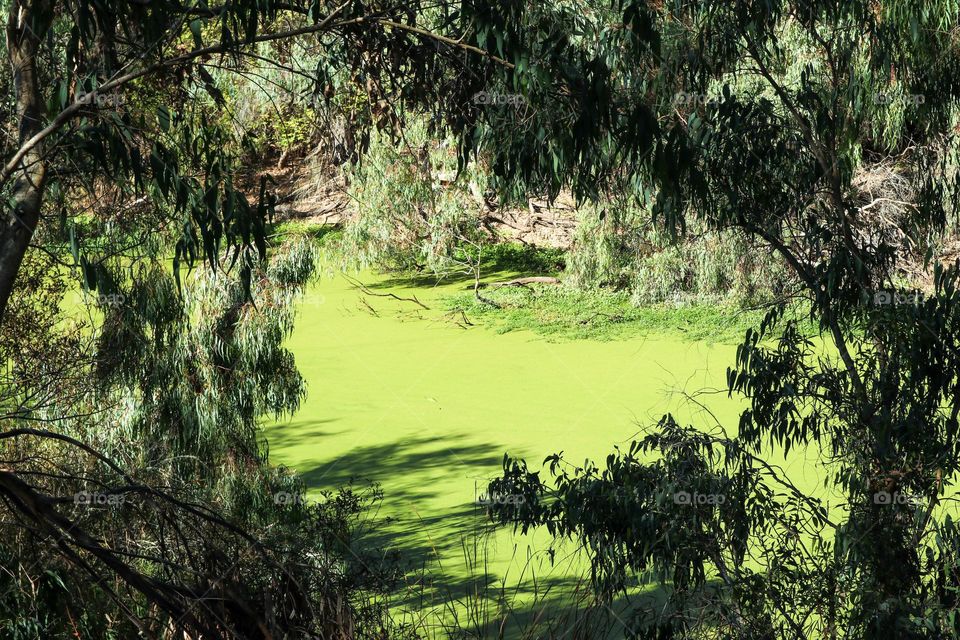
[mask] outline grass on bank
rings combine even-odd
[[[763,309],[742,310],[728,304],[712,304],[694,303],[678,305],[663,304],[644,306],[634,306],[626,293],[597,290],[582,291],[561,285],[527,285],[484,289],[482,295],[496,305],[478,300],[471,291],[447,299],[448,311],[462,312],[469,318],[475,319],[501,333],[520,330],[528,330],[553,339],[580,339],[615,340],[652,333],[668,333],[710,343],[724,343],[739,342],[748,328],[758,326],[765,313]]]

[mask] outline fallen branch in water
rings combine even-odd
[[[479,287],[496,287],[519,286],[525,286],[531,284],[549,284],[556,285],[560,284],[560,280],[556,277],[540,276],[533,277],[524,277],[504,282],[484,283],[480,283]]]
[[[456,309],[447,313],[444,317],[450,319],[453,323],[466,330],[469,326],[474,326],[472,322],[470,322],[463,309]],[[457,319],[458,314],[460,319]]]
[[[495,308],[503,308],[500,304],[493,300],[485,297],[480,294],[481,283],[478,280],[475,284],[473,289],[475,297],[479,302],[489,305]]]
[[[500,304],[492,300],[481,295],[478,291],[483,288],[522,287],[527,289],[531,289],[530,284],[549,284],[556,285],[560,284],[560,280],[554,277],[544,276],[523,277],[503,282],[485,283],[479,282],[479,276],[476,277],[473,288],[476,299],[481,302],[499,308],[503,308]]]
[[[379,317],[379,313],[366,301],[366,299],[361,297],[360,300],[361,304],[366,307],[370,314],[376,317]]]
[[[625,319],[623,315],[619,314],[613,314],[613,315],[601,312],[595,312],[594,314],[584,319],[578,321],[579,324],[584,325],[588,324],[598,317],[603,317],[607,318],[610,322],[615,323],[621,322]]]
[[[404,298],[391,293],[379,293],[372,291],[365,285],[359,281],[345,274],[342,274],[345,279],[354,287],[361,290],[364,293],[371,296],[380,297],[388,297],[399,301],[412,302],[427,310],[431,309],[421,302],[414,296],[410,298]]]

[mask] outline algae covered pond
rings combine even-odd
[[[476,504],[489,479],[498,473],[505,453],[526,458],[536,468],[547,455],[563,451],[568,462],[581,463],[587,458],[601,462],[616,446],[625,447],[667,411],[692,424],[715,425],[714,416],[728,428],[736,425],[740,401],[727,399],[723,379],[737,347],[729,341],[714,344],[660,332],[610,340],[545,338],[531,331],[498,332],[473,318],[447,314],[442,301],[463,291],[463,283],[428,288],[363,272],[357,277],[328,272],[305,296],[290,345],[308,385],[308,398],[294,418],[267,426],[271,460],[299,471],[312,491],[331,490],[352,482],[360,487],[378,482],[384,493],[379,509],[369,517],[386,521],[369,543],[401,552],[411,567],[428,576],[432,596],[458,598],[478,584],[531,591],[581,578],[584,566],[573,553],[547,560],[545,535],[489,531],[482,507]],[[819,474],[796,462],[788,471],[793,481],[816,492]],[[689,395],[710,408],[712,416],[689,399]]]

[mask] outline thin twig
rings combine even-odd
[[[399,301],[408,302],[412,302],[418,305],[425,310],[430,310],[430,308],[420,301],[415,295],[410,298],[406,298],[398,296],[392,293],[379,293],[371,291],[368,287],[361,282],[343,273],[343,277],[354,287],[361,290],[365,294],[377,297],[388,297]]]

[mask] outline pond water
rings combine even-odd
[[[425,577],[412,586],[406,600],[423,598],[443,610],[442,600],[462,600],[478,590],[514,592],[528,609],[563,598],[556,594],[582,577],[584,564],[574,553],[558,554],[553,565],[544,554],[546,536],[502,531],[490,533],[477,499],[487,481],[498,473],[505,453],[526,458],[536,468],[547,455],[563,451],[568,461],[579,464],[587,457],[600,462],[618,445],[624,448],[668,411],[690,424],[714,426],[714,418],[684,395],[695,394],[728,429],[735,428],[742,401],[726,398],[724,373],[736,354],[734,344],[707,344],[669,335],[639,335],[619,341],[549,340],[528,331],[499,333],[479,324],[459,327],[442,309],[442,296],[463,291],[464,283],[430,288],[418,287],[369,273],[353,274],[369,288],[361,291],[343,274],[328,275],[311,288],[302,304],[290,345],[308,385],[308,398],[295,417],[266,426],[272,462],[296,468],[313,490],[332,489],[350,482],[381,484],[385,497],[370,522],[390,518],[367,542],[400,551]],[[814,491],[821,475],[802,460],[793,460],[788,472],[795,484]],[[388,292],[402,298],[414,296],[431,309],[385,296]]]

